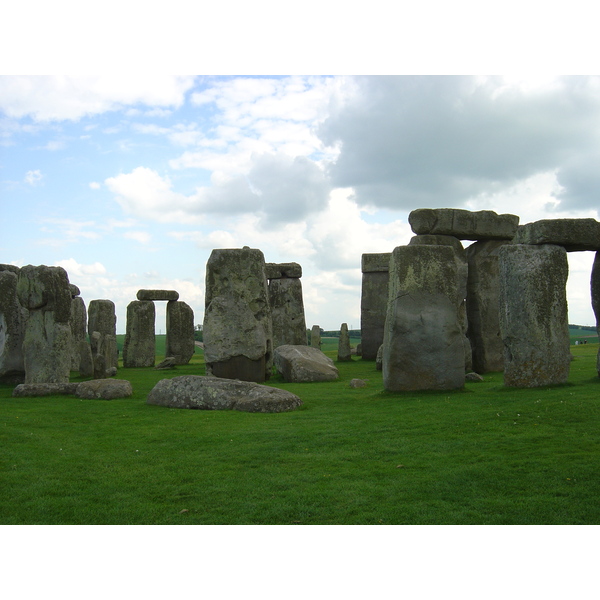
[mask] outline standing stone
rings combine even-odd
[[[262,383],[270,377],[273,364],[273,343],[272,324],[264,257],[260,250],[246,247],[242,249],[214,249],[207,261],[205,295],[205,312],[203,328],[204,348],[207,375]]]
[[[35,266],[29,265],[20,269],[17,285],[17,293],[20,304],[29,310],[22,347],[25,367],[25,383],[69,383],[71,359],[71,331],[70,327],[71,299],[68,276],[62,267]]]
[[[363,254],[361,260],[362,280],[361,303],[361,331],[362,359],[367,360],[375,360],[379,348],[383,342],[388,298],[389,262],[391,253],[377,253],[373,254]]]
[[[273,348],[283,345],[307,345],[307,339],[302,290],[300,278],[276,278],[269,281],[269,296],[272,314],[273,332]]]
[[[84,300],[79,296],[72,298],[71,305],[71,312],[70,321],[72,345],[71,352],[71,371],[79,371],[81,359],[81,342],[86,341],[87,333],[87,313]]]
[[[311,330],[311,347],[315,348],[320,349],[321,345],[320,325],[313,325],[312,329]]]
[[[0,265],[0,380],[8,383],[23,382],[25,378],[25,367],[22,347],[28,311],[20,305],[17,294],[18,270],[1,269],[6,265]]]
[[[94,377],[94,361],[90,343],[86,340],[81,340],[79,343],[79,364],[78,366],[79,376],[83,378]]]
[[[88,308],[88,334],[91,336],[94,331],[98,331],[104,338],[102,344],[105,360],[106,369],[116,368],[118,365],[118,355],[116,341],[116,315],[114,302],[106,299],[97,299],[90,302]]]
[[[143,301],[135,300],[129,303],[127,310],[126,335],[123,350],[123,367],[153,367],[155,363],[155,306],[153,301]]]
[[[347,324],[343,323],[341,326],[339,339],[338,346],[338,353],[337,360],[344,362],[351,361],[351,353],[349,333]]]
[[[509,242],[503,241],[480,241],[471,245],[466,249],[466,253],[469,267],[468,272],[467,302],[468,334],[472,346],[473,368],[477,373],[498,372],[504,369],[504,347],[501,336],[499,319],[500,307],[499,253],[502,247]]]
[[[415,245],[397,247],[392,253],[389,269],[389,298],[384,339],[383,360],[383,377],[385,389],[390,391],[443,390],[463,388],[465,379],[465,357],[464,334],[459,318],[459,309],[464,299],[461,289],[461,273],[454,249],[448,246]]]
[[[505,350],[504,359],[504,382],[506,386],[527,388],[565,383],[569,375],[570,361],[570,342],[568,326],[566,287],[568,264],[565,248],[553,245],[507,245],[500,248],[499,259],[500,289],[500,326]]]
[[[592,269],[591,280],[591,297],[592,307],[595,315],[597,332],[600,340],[600,250],[596,254]],[[597,372],[600,377],[600,348],[599,350],[597,360]]]
[[[194,314],[192,308],[186,303],[182,301],[168,301],[166,311],[166,357],[174,357],[176,365],[183,365],[188,364],[195,352],[194,327]]]

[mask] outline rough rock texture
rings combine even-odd
[[[273,278],[268,285],[273,327],[273,348],[288,344],[295,345],[307,345],[307,335],[301,282],[299,278]]]
[[[591,280],[591,301],[596,320],[596,326],[599,337],[600,335],[600,252],[596,252],[595,258],[592,269]],[[597,372],[600,377],[600,349],[599,349],[597,361]]]
[[[166,311],[166,356],[175,358],[176,364],[182,365],[188,364],[195,352],[194,335],[194,314],[192,309],[187,303],[180,301],[168,301]]]
[[[310,346],[317,349],[320,349],[321,343],[320,326],[318,325],[313,325],[312,329],[311,330],[311,335]]]
[[[174,408],[188,408],[206,410],[235,410],[247,412],[261,412],[265,413],[290,411],[302,405],[300,398],[287,391],[250,382],[219,378],[188,375],[159,381],[149,393],[146,404],[163,406]]]
[[[167,357],[162,361],[154,368],[157,370],[164,370],[175,369],[177,364],[176,358],[171,356],[172,357]]]
[[[339,378],[339,373],[332,360],[315,347],[303,346],[284,345],[279,347],[275,351],[275,366],[277,370],[287,382],[293,382],[297,383],[321,381],[331,381]]]
[[[351,380],[349,384],[351,388],[362,388],[367,386],[367,380],[357,379],[359,378],[355,378]]]
[[[445,208],[435,209],[422,208],[412,211],[409,215],[409,222],[414,232],[418,234],[449,235],[464,240],[512,239],[516,233],[519,222],[519,216],[508,214],[499,215],[492,211],[480,211],[474,212],[466,210]]]
[[[20,304],[29,310],[22,347],[25,370],[25,383],[65,383],[69,381],[71,361],[71,337],[70,320],[72,300],[66,271],[62,267],[35,266],[29,265],[20,269],[17,284],[17,294]]]
[[[383,376],[385,390],[394,391],[456,389],[464,386],[465,368],[465,344],[464,327],[460,320],[459,310],[464,301],[463,288],[466,275],[453,247],[445,246],[416,245],[398,247],[393,251],[390,266],[389,298],[383,349]]]
[[[339,339],[338,342],[338,350],[337,361],[351,361],[351,351],[349,333],[347,324],[344,322],[341,326]]]
[[[207,261],[205,295],[205,311],[203,333],[207,374],[230,379],[241,379],[260,383],[269,378],[273,362],[273,342],[272,323],[264,257],[260,250],[246,247],[242,249],[214,249]]]
[[[76,393],[79,383],[32,383],[28,384],[21,384],[16,386],[12,394],[13,397],[38,397],[52,395],[72,395]]]
[[[509,242],[502,241],[483,241],[472,244],[466,250],[468,262],[467,310],[468,324],[468,335],[471,343],[473,368],[477,373],[498,372],[504,369],[504,346],[500,332],[499,315],[500,310],[499,299],[500,292],[499,271],[499,253],[501,248]]]
[[[128,368],[131,367],[153,367],[155,363],[155,306],[153,301],[145,301],[135,300],[129,303],[127,311],[126,335],[123,350],[123,366]]]
[[[80,377],[87,378],[94,376],[94,363],[92,351],[90,343],[86,340],[82,340],[79,344],[79,364],[78,369]]]
[[[177,301],[179,298],[179,294],[177,291],[169,290],[150,290],[142,289],[138,291],[136,296],[138,300],[143,301]]]
[[[590,218],[580,219],[554,219],[542,220],[526,224],[519,227],[513,240],[514,244],[530,244],[534,245],[549,244],[562,246],[568,251],[600,251],[600,222]]]
[[[22,348],[28,311],[20,305],[17,294],[18,270],[0,269],[0,381],[11,382],[24,381],[25,375],[25,368]]]
[[[71,336],[71,371],[79,371],[81,359],[81,342],[87,340],[87,313],[84,301],[81,297],[76,296],[71,299],[71,314],[70,318]]]
[[[84,399],[100,399],[107,400],[130,397],[133,393],[132,387],[130,382],[126,380],[114,379],[96,379],[84,382],[81,382],[78,386],[76,392],[76,397]]]
[[[570,343],[567,313],[566,284],[568,273],[567,255],[564,248],[552,245],[507,245],[501,248],[499,256],[500,288],[500,327],[505,349],[504,382],[507,387],[534,387],[565,383],[569,375],[570,361]]]
[[[381,371],[382,371],[383,367],[383,343],[379,348],[377,352],[376,359],[376,370]]]
[[[413,236],[409,242],[409,245],[447,245],[452,247],[461,255],[463,255],[465,251],[464,247],[461,242],[457,237],[450,235],[426,235],[419,235]]]
[[[114,367],[118,367],[118,355],[116,341],[116,315],[114,302],[106,299],[97,299],[91,301],[88,306],[88,334],[90,338],[95,331],[99,332],[102,336],[102,349],[106,369]]]
[[[302,278],[302,268],[300,264],[293,262],[289,263],[265,263],[265,273],[268,280],[288,278]]]
[[[361,306],[361,331],[362,359],[375,361],[378,349],[383,342],[385,321],[387,309],[389,270],[389,260],[392,253],[379,253],[375,254],[363,254],[361,259],[362,275]]]

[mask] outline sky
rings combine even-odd
[[[42,264],[63,266],[86,302],[103,297],[115,301],[118,333],[125,333],[127,306],[140,288],[173,289],[193,308],[197,324],[203,320],[205,264],[213,248],[261,248],[267,262],[298,262],[303,268],[302,282],[307,326],[360,328],[361,254],[388,251],[411,240],[408,214],[416,208],[456,208],[517,214],[521,224],[547,218],[598,218],[600,175],[600,77],[502,76],[343,75],[179,76],[141,73],[137,75],[73,76],[0,76],[0,210],[4,226],[0,244],[0,262],[17,265]],[[569,254],[569,322],[595,326],[588,290],[593,253]],[[156,333],[165,331],[165,305],[157,302]]]

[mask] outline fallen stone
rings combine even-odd
[[[155,367],[155,370],[159,370],[174,369],[177,363],[175,357],[171,356],[172,357],[167,357]]]
[[[512,239],[515,235],[519,222],[519,216],[508,214],[499,215],[492,211],[478,211],[474,212],[466,210],[445,208],[435,209],[422,208],[412,211],[409,215],[409,222],[413,231],[417,234],[450,235],[462,240]]]
[[[137,299],[141,301],[175,301],[179,299],[179,294],[177,291],[169,290],[152,290],[142,289],[137,292]]]
[[[251,382],[212,377],[205,377],[193,375],[189,375],[160,380],[150,392],[147,399],[147,404],[176,408],[185,408],[205,410],[235,410],[247,412],[260,412],[265,413],[290,411],[302,405],[301,399],[290,392],[276,388]]]
[[[120,398],[125,398],[131,396],[133,392],[130,381],[119,379],[95,379],[88,381],[79,383],[76,393],[76,397],[84,399],[101,399],[108,400]]]
[[[473,382],[483,382],[484,378],[480,375],[479,374],[474,372],[471,372],[466,374],[465,379],[466,381]]]
[[[351,388],[361,388],[366,387],[367,384],[367,380],[364,380],[356,378],[351,380],[349,384]]]
[[[550,219],[537,221],[520,226],[512,243],[532,245],[551,244],[564,247],[568,251],[600,251],[600,222],[590,218],[580,219]]]
[[[339,378],[339,373],[332,359],[328,357],[321,351],[317,348],[299,345],[284,345],[276,348],[275,353],[274,363],[277,370],[287,382],[304,382],[331,381]]]
[[[53,395],[72,395],[76,393],[79,383],[30,383],[26,384],[21,384],[15,387],[12,394],[13,397],[37,397]]]

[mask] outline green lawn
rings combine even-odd
[[[600,381],[595,371],[597,343],[571,347],[574,357],[569,385],[529,390],[503,388],[501,374],[486,375],[484,383],[468,383],[463,391],[448,393],[386,393],[374,362],[359,360],[339,364],[340,381],[316,384],[287,384],[275,378],[268,383],[294,392],[303,399],[304,407],[291,413],[265,414],[168,409],[144,404],[148,392],[160,378],[188,374],[205,374],[201,354],[197,354],[189,365],[168,372],[149,369],[120,369],[117,377],[131,380],[135,395],[128,400],[86,401],[67,396],[21,399],[11,398],[12,386],[0,386],[0,524],[600,524]],[[349,380],[355,377],[369,380],[366,388],[350,389]],[[326,350],[335,360],[336,350]]]

